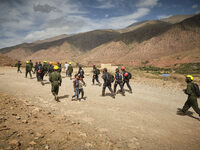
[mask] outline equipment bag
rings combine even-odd
[[[193,82],[194,90],[194,91],[197,97],[200,97],[200,92],[198,84],[194,83]]]
[[[115,82],[114,81],[114,76],[112,74],[108,73],[108,81],[111,83]]]
[[[128,73],[128,77],[126,78],[131,79],[132,78],[132,74],[130,72],[126,72]]]
[[[100,74],[100,70],[98,69],[96,71],[98,76]]]

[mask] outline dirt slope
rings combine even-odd
[[[182,106],[187,98],[185,94],[183,94],[182,89],[172,87],[155,86],[150,84],[143,84],[142,80],[135,79],[131,84],[133,88],[133,94],[126,93],[125,98],[118,93],[115,99],[111,98],[107,93],[107,97],[101,97],[100,95],[102,87],[91,85],[91,76],[89,73],[90,70],[85,70],[87,74],[85,80],[87,84],[85,91],[86,100],[79,102],[70,100],[73,93],[72,86],[72,81],[68,78],[63,78],[63,82],[59,93],[60,99],[59,103],[55,102],[50,91],[51,89],[47,76],[45,79],[45,85],[43,86],[34,79],[28,79],[24,78],[24,74],[15,74],[16,70],[12,68],[0,68],[0,91],[14,95],[17,97],[27,101],[28,103],[45,110],[52,112],[57,116],[62,115],[66,116],[71,121],[80,123],[79,127],[84,130],[95,135],[99,135],[100,139],[84,137],[92,146],[99,142],[104,142],[108,144],[103,148],[108,149],[130,149],[153,150],[167,150],[171,149],[192,150],[198,150],[200,145],[199,140],[200,137],[199,132],[200,132],[198,115],[194,113],[192,109],[190,111],[189,116],[183,116],[177,115],[177,108],[182,107]],[[78,146],[83,142],[75,142],[70,148],[74,146]],[[56,127],[62,126],[62,121],[57,123]],[[59,135],[59,130],[52,134],[55,136]],[[63,142],[67,144],[67,139],[63,139]],[[159,81],[152,81],[152,83],[156,83]],[[8,114],[13,111],[8,110]],[[71,143],[73,143],[73,134]],[[90,142],[96,139],[96,142]],[[66,123],[66,130],[68,130],[67,125]],[[45,123],[39,125],[46,125]],[[135,80],[140,82],[134,82]],[[73,131],[80,128],[76,128]],[[167,81],[165,84],[168,85]],[[50,138],[50,143],[52,142]]]

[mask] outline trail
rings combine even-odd
[[[84,129],[97,133],[106,135],[109,137],[119,145],[119,149],[123,149],[125,144],[130,149],[157,149],[164,150],[170,149],[193,150],[199,149],[200,145],[199,138],[200,140],[200,122],[197,114],[193,113],[194,111],[190,109],[192,116],[185,116],[177,115],[177,109],[182,107],[187,97],[182,91],[182,89],[178,90],[171,88],[166,88],[162,86],[158,87],[146,84],[131,82],[131,86],[133,87],[133,94],[126,92],[126,96],[124,96],[117,94],[115,100],[107,94],[104,98],[100,96],[102,88],[97,85],[91,85],[91,79],[90,70],[86,70],[86,74],[88,74],[85,79],[87,86],[84,88],[86,99],[79,102],[75,101],[71,101],[71,96],[73,95],[72,80],[66,78],[64,73],[62,73],[63,79],[62,85],[59,92],[60,101],[59,103],[55,101],[51,93],[51,86],[48,81],[48,77],[45,77],[44,86],[34,78],[35,79],[24,78],[24,69],[22,74],[16,74],[16,68],[0,67],[0,91],[6,93],[16,96],[16,97],[25,99],[30,103],[42,108],[53,112],[56,114],[60,114],[68,116],[73,121],[78,121]],[[110,93],[107,88],[106,92]]]

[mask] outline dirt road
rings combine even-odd
[[[16,68],[4,68],[6,67],[0,69],[0,91],[6,93],[13,95],[19,98],[23,98],[29,103],[41,108],[52,112],[58,115],[62,114],[68,117],[73,121],[80,122],[82,128],[91,132],[97,133],[108,136],[114,142],[118,145],[118,149],[149,149],[156,150],[154,149],[166,150],[170,149],[193,150],[198,150],[200,147],[200,122],[197,114],[193,113],[194,111],[190,109],[191,112],[185,116],[177,115],[177,108],[181,108],[187,97],[182,91],[182,89],[177,90],[172,88],[165,88],[161,86],[159,87],[146,84],[130,82],[133,89],[133,94],[126,92],[126,96],[124,96],[117,94],[115,99],[114,99],[108,95],[104,97],[100,96],[102,88],[97,85],[91,85],[91,77],[87,71],[85,72],[90,76],[86,76],[85,80],[88,86],[84,88],[87,97],[85,101],[83,99],[81,102],[71,101],[71,96],[73,95],[72,82],[69,78],[65,78],[65,74],[62,72],[63,82],[59,93],[60,101],[59,103],[55,101],[50,91],[51,87],[48,81],[48,77],[45,77],[44,86],[35,79],[24,78],[24,69],[22,74],[16,74]],[[106,91],[109,93],[108,88]]]

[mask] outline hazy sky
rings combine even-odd
[[[14,45],[25,42],[31,42],[63,34],[69,34],[89,31],[97,29],[117,29],[126,27],[133,23],[144,20],[160,19],[163,18],[178,14],[194,14],[200,12],[200,0],[0,0],[0,48]]]

